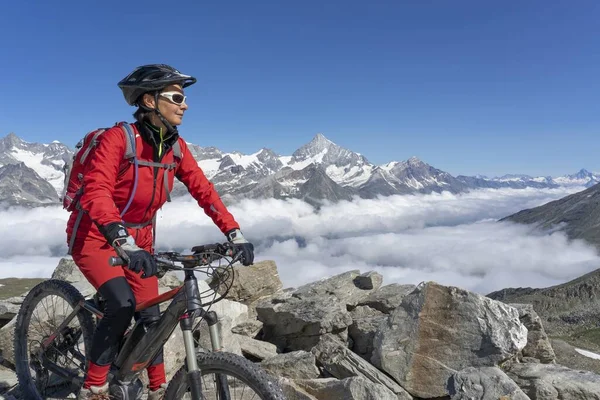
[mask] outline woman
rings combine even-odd
[[[124,160],[127,144],[123,131],[118,125],[99,135],[98,143],[84,170],[83,184],[84,192],[80,200],[81,210],[73,212],[69,220],[67,230],[68,242],[73,235],[72,256],[78,267],[105,300],[104,316],[98,324],[93,338],[87,375],[78,399],[99,400],[118,398],[119,387],[107,383],[109,368],[115,357],[119,343],[134,314],[135,305],[158,295],[157,265],[151,255],[153,251],[153,222],[157,211],[167,200],[175,177],[184,183],[190,193],[218,227],[243,255],[243,265],[253,264],[253,245],[244,238],[235,219],[228,211],[219,196],[198,165],[177,130],[188,107],[183,89],[197,82],[195,78],[181,73],[168,65],[146,65],[137,68],[118,84],[128,104],[138,107],[134,115],[136,121],[132,126],[135,135],[136,153],[138,161],[137,176],[132,165]],[[149,400],[163,399],[166,383],[162,351],[147,369],[149,380]],[[160,318],[157,305],[139,314],[145,324],[151,324]],[[118,268],[109,266],[107,260],[117,254],[128,260],[128,267]],[[76,221],[79,212],[83,213],[77,225]],[[177,158],[173,148],[179,146]],[[134,184],[136,193],[130,198]]]

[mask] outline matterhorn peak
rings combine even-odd
[[[416,156],[412,156],[407,160],[402,163],[403,165],[411,167],[418,167],[426,165],[426,163],[425,163],[417,157]]]
[[[317,133],[308,145],[310,146],[314,146],[321,147],[321,148],[326,147],[334,143],[328,139],[321,133]]]
[[[324,154],[331,148],[335,148],[339,147],[332,142],[328,139],[321,133],[317,133],[310,142],[306,144],[297,150],[292,155],[295,160],[304,159],[315,156],[320,154]]]

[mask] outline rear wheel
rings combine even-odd
[[[81,308],[62,329],[58,330],[60,326],[79,304],[85,300],[78,290],[66,281],[51,279],[36,285],[28,294],[22,304],[17,317],[14,342],[15,364],[20,389],[23,398],[35,400],[41,399],[74,397],[82,384],[86,368],[86,353],[91,347],[91,342],[94,330],[94,324],[91,313]],[[47,343],[42,350],[42,343]]]
[[[203,399],[209,400],[213,399],[242,400],[284,400],[283,392],[277,383],[267,374],[245,358],[229,353],[219,352],[198,353],[198,365],[200,369],[202,378],[201,380]],[[187,367],[183,366],[175,375],[169,384],[165,394],[164,400],[191,400],[190,386],[187,377]]]

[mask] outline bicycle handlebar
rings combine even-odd
[[[227,242],[223,243],[219,243],[195,246],[191,250],[194,254],[181,254],[177,252],[159,252],[153,256],[157,263],[159,268],[167,270],[182,270],[207,265],[223,257],[232,257],[230,264],[233,264],[241,258],[243,252],[238,252],[234,254],[234,249],[232,243]],[[127,265],[127,261],[121,257],[117,256],[111,256],[108,262],[110,266],[122,266]],[[175,262],[183,263],[183,267],[176,266]]]

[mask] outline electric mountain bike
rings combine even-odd
[[[233,281],[233,264],[241,257],[241,253],[233,254],[233,247],[228,243],[192,247],[193,254],[182,254],[175,252],[162,252],[155,255],[161,276],[172,270],[183,271],[185,278],[182,285],[145,302],[136,305],[136,312],[171,300],[158,321],[148,326],[138,319],[125,334],[109,375],[111,393],[115,399],[138,400],[142,397],[143,385],[139,375],[153,360],[179,324],[182,331],[186,357],[185,363],[175,374],[168,385],[165,396],[166,400],[182,399],[199,400],[209,399],[232,400],[260,399],[265,400],[285,400],[282,391],[274,379],[247,359],[237,355],[221,351],[217,314],[209,307],[225,297]],[[75,287],[66,281],[51,279],[36,285],[27,295],[17,315],[14,344],[16,370],[22,397],[29,400],[65,398],[75,398],[85,379],[87,352],[90,348],[96,320],[102,317],[102,300],[97,294],[86,300]],[[213,351],[203,351],[196,347],[195,335],[202,320],[206,321]],[[195,275],[199,271],[210,277],[210,289],[201,291]],[[108,262],[114,266],[123,265],[123,260],[113,256]]]

